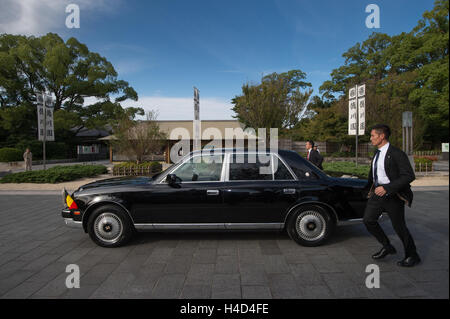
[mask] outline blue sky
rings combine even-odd
[[[119,77],[129,82],[138,92],[140,100],[137,104],[127,101],[125,106],[138,105],[148,109],[158,109],[160,119],[192,119],[193,114],[192,105],[193,85],[200,89],[201,119],[231,119],[232,114],[230,100],[241,92],[241,85],[246,82],[258,82],[263,74],[299,69],[307,73],[307,80],[313,84],[314,94],[319,94],[319,86],[328,79],[331,71],[343,63],[342,54],[357,42],[364,41],[374,30],[392,35],[411,30],[425,11],[433,8],[434,0],[422,0],[360,1],[354,0],[337,1],[313,0],[239,0],[216,1],[156,0],[150,1],[128,0],[80,0],[23,0],[21,4],[11,0],[1,0],[0,32],[40,35],[49,32],[56,32],[65,39],[73,36],[111,61],[119,73]],[[66,18],[65,7],[68,3],[79,4],[81,12],[80,29],[67,29],[64,23]],[[381,29],[369,29],[365,27],[366,6],[372,3],[379,5]],[[18,25],[17,21],[28,21]]]

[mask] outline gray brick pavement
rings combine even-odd
[[[434,190],[428,191],[416,191],[412,209],[407,208],[407,221],[423,261],[419,266],[409,269],[399,268],[395,262],[403,257],[401,244],[388,221],[382,225],[399,252],[396,256],[388,256],[385,260],[374,262],[369,256],[379,248],[378,243],[368,234],[363,225],[341,226],[327,245],[319,247],[300,247],[284,233],[149,233],[139,234],[127,246],[114,249],[107,249],[96,246],[83,231],[65,227],[60,216],[60,197],[52,195],[0,195],[0,298],[315,298],[449,298],[449,239],[448,190]],[[81,277],[79,289],[66,289],[65,284],[65,266],[73,262],[80,266]],[[378,264],[381,274],[381,286],[378,290],[365,288],[365,267],[372,263]]]

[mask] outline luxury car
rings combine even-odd
[[[244,149],[213,149],[192,152],[163,172],[151,177],[119,177],[96,181],[82,186],[70,195],[63,189],[64,208],[61,213],[67,225],[81,228],[90,235],[91,239],[100,246],[113,247],[125,244],[136,231],[203,230],[220,230],[224,231],[245,230],[286,230],[290,237],[300,245],[315,246],[323,244],[332,234],[336,226],[361,221],[367,199],[367,180],[351,178],[337,178],[329,176],[294,151],[280,150],[273,152],[269,150],[254,152]]]

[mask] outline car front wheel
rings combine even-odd
[[[97,244],[103,247],[117,247],[125,244],[131,239],[133,232],[132,224],[126,213],[121,209],[113,205],[106,205],[98,208],[89,216],[88,223],[88,232],[92,240]]]
[[[329,213],[322,207],[315,205],[303,205],[290,214],[287,224],[287,231],[290,237],[299,244],[305,246],[320,246],[328,239],[334,230],[335,224]]]

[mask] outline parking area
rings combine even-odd
[[[59,213],[62,207],[60,195],[0,195],[0,298],[449,298],[449,194],[448,187],[423,188],[415,190],[413,208],[407,208],[407,224],[416,242],[422,263],[416,267],[408,269],[397,267],[396,262],[403,258],[403,249],[388,220],[381,224],[399,252],[375,263],[370,256],[380,248],[375,239],[370,236],[362,224],[340,227],[326,246],[312,248],[299,246],[284,233],[148,233],[138,234],[132,242],[124,247],[109,249],[96,246],[82,230],[66,228]],[[66,288],[66,267],[69,263],[78,265],[81,273],[80,288]],[[366,266],[370,264],[377,264],[380,270],[380,288],[367,288],[365,283],[367,275]]]

